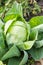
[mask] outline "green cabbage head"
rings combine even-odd
[[[14,20],[10,20],[5,23],[4,33],[6,36],[6,38],[8,45],[11,44],[17,43],[18,42],[25,41],[29,39],[30,31],[30,25],[28,24],[24,21],[17,21],[13,19]]]

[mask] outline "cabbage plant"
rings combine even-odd
[[[9,59],[13,57],[20,57],[22,51],[23,55],[23,57],[21,57],[21,61],[18,63],[20,64],[16,63],[15,64],[15,65],[19,64],[17,65],[22,65],[26,64],[26,63],[28,59],[28,53],[25,51],[31,49],[37,37],[37,36],[36,32],[32,31],[31,34],[32,34],[33,32],[34,36],[33,40],[29,40],[29,35],[31,38],[30,33],[31,29],[30,31],[31,27],[30,29],[30,24],[27,23],[23,17],[22,11],[22,7],[21,4],[16,3],[18,2],[15,2],[11,9],[7,12],[4,19],[5,23],[4,28],[4,34],[8,48],[8,50],[3,56],[1,59],[3,61],[7,59]],[[17,59],[16,61],[18,62]],[[9,65],[9,61],[8,64]],[[14,6],[15,6],[15,7],[14,8]],[[34,35],[34,33],[35,33],[35,34]],[[15,62],[15,61],[14,60],[14,62]],[[12,63],[12,65],[13,65],[13,64]]]
[[[26,22],[24,18],[23,19],[22,7],[20,3],[19,5],[16,1],[13,6],[12,5],[12,9],[11,7],[10,9],[6,14],[3,20],[4,21],[3,23],[0,19],[0,53],[1,51],[0,56],[0,60],[5,62],[6,65],[26,65],[26,63],[28,63],[29,58],[30,54],[31,56],[35,61],[40,59],[43,58],[43,16],[38,16],[31,19],[30,18],[30,22]],[[41,19],[41,23],[40,21]]]

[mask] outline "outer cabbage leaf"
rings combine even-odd
[[[33,28],[31,28],[33,29],[31,30],[38,31],[38,35],[37,40],[35,43],[35,47],[38,48],[42,47],[43,45],[43,40],[42,42],[43,38],[43,24],[41,24]]]
[[[31,29],[33,30],[37,30],[35,31],[42,32],[43,30],[43,24],[41,24],[33,28]]]
[[[39,32],[38,35],[37,40],[34,45],[36,48],[39,48],[43,46],[43,31],[41,32]]]
[[[31,28],[33,29],[31,30],[38,31],[38,36],[37,40],[42,40],[43,38],[43,24],[41,24],[33,28]]]
[[[31,49],[34,44],[35,41],[36,40],[32,41],[20,42],[17,44],[17,47],[22,50],[27,50]]]
[[[0,27],[0,60],[1,58],[4,54],[6,50],[5,49],[5,45],[4,38],[3,31]]]
[[[22,57],[17,58],[19,57],[16,57],[9,59],[8,65],[15,65],[13,64],[18,65],[25,65],[28,59],[28,55],[26,51],[25,50],[23,55],[20,56]]]
[[[37,40],[38,38],[38,32],[39,31],[35,30],[32,29],[30,33],[29,41],[30,40]]]
[[[35,16],[37,17],[32,17],[34,18],[30,19],[29,23],[32,28],[38,25],[43,24],[43,16]]]
[[[8,62],[8,65],[15,65],[13,64],[18,65],[19,65],[20,62],[22,58],[21,59],[22,55],[21,57],[17,58],[19,57],[10,58]]]
[[[22,8],[21,4],[20,4],[15,1],[11,8],[9,10],[6,14],[4,20],[5,22],[16,17],[23,17]]]
[[[1,59],[1,60],[5,60],[9,58],[15,57],[15,56],[19,57],[20,56],[20,52],[18,48],[17,49],[16,45],[13,45],[5,54]]]
[[[2,57],[6,52],[8,50],[5,48],[0,48],[0,61]]]
[[[5,14],[7,15],[11,14],[23,16],[22,12],[22,8],[21,4],[17,3],[17,1],[16,0],[12,6],[12,8]]]
[[[34,47],[32,48],[28,51],[31,55],[35,61],[39,60],[43,58],[43,47],[39,48],[36,48]]]
[[[42,47],[43,45],[43,40],[40,40],[35,42],[35,47],[38,48]]]
[[[28,60],[28,55],[26,51],[23,51],[24,53],[23,59],[21,61],[19,65],[25,65]]]
[[[25,23],[26,24],[27,36],[27,40],[29,40],[30,33],[30,29],[31,29],[29,24]]]
[[[5,48],[4,38],[3,31],[0,27],[0,47]]]
[[[43,40],[43,31],[41,32],[39,32],[38,34],[38,38],[39,42],[41,40]]]

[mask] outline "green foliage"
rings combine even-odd
[[[3,23],[0,19],[0,60],[1,58],[4,54],[6,50],[5,49],[5,44],[4,39],[4,35],[2,27],[3,27]]]
[[[9,59],[8,65],[15,65],[13,64],[18,65],[19,65],[20,61],[21,61],[22,57],[16,58],[18,57],[14,57],[14,58]],[[18,60],[19,60],[19,61],[18,62]]]
[[[5,62],[6,64],[7,65],[15,65],[13,64],[18,65],[27,65],[25,64],[29,62],[26,62],[30,59],[28,58],[30,53],[32,57],[34,60],[41,60],[39,59],[43,58],[43,16],[38,16],[31,19],[29,23],[25,21],[25,19],[23,17],[22,8],[21,4],[20,4],[15,1],[15,3],[13,5],[6,14],[3,20],[4,20],[4,24],[0,19],[0,53],[1,51],[0,56],[0,60]]]
[[[12,14],[16,15],[23,16],[22,11],[22,9],[21,4],[19,4],[15,1],[13,5],[12,4],[12,8],[5,14],[8,15]]]
[[[34,44],[35,40],[31,41],[21,42],[17,44],[17,47],[22,50],[27,50],[31,49]]]
[[[33,31],[37,31],[38,33],[37,38],[34,44],[33,48],[30,49],[29,52],[33,58],[33,59],[38,60],[42,58],[43,58],[43,16],[36,16],[38,17],[33,17],[30,21],[29,23],[32,28]]]
[[[21,4],[19,4],[15,1],[11,8],[10,9],[6,14],[4,20],[5,21],[7,21],[14,18],[15,17],[19,16],[20,18],[20,16],[23,17],[22,8]]]
[[[43,24],[43,16],[35,16],[37,17],[33,17],[32,20],[31,18],[29,23],[32,28],[40,24]]]
[[[28,59],[28,55],[26,51],[24,51],[24,56],[22,60],[19,65],[22,65],[26,64],[26,63]]]
[[[1,60],[5,60],[12,57],[16,56],[20,56],[20,53],[17,47],[14,45],[15,46],[11,47],[9,51],[3,56]]]
[[[9,59],[8,65],[14,65],[15,64],[15,65],[25,65],[25,63],[27,62],[28,59],[28,54],[26,53],[26,51],[23,51],[24,53],[23,57],[22,56],[18,58],[15,57],[14,58]],[[23,58],[23,59],[22,58]],[[19,60],[19,61],[18,61]],[[22,61],[21,61],[22,60]]]
[[[40,41],[36,41],[35,46],[37,48],[43,47],[43,40],[38,40]]]
[[[33,47],[33,49],[32,47],[30,51],[29,49],[29,52],[35,61],[36,61],[43,58],[43,47],[39,48],[37,48]]]

